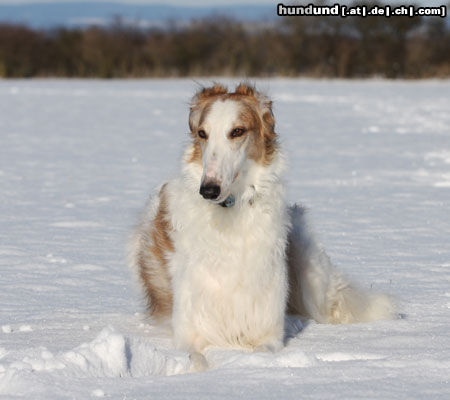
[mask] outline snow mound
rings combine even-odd
[[[63,374],[78,377],[117,377],[132,376],[137,377],[153,375],[171,375],[189,372],[190,368],[190,363],[187,353],[167,352],[156,349],[148,339],[136,337],[128,337],[118,332],[112,327],[105,327],[95,339],[88,343],[84,343],[74,349],[55,356],[45,348],[41,348],[40,352],[26,357],[22,360],[11,363],[0,375],[0,383],[5,380],[15,375],[21,375],[19,371],[30,371],[36,373],[44,371],[49,372],[54,372],[58,370],[65,370]],[[1,348],[0,355],[6,354],[6,350]]]
[[[150,336],[142,337],[135,335],[125,335],[119,332],[114,328],[109,326],[102,329],[92,341],[84,343],[70,350],[55,355],[44,347],[28,349],[24,358],[12,362],[8,365],[0,364],[0,394],[11,394],[26,391],[33,386],[38,392],[40,387],[44,390],[46,377],[65,376],[79,379],[88,378],[112,378],[125,377],[168,376],[189,373],[195,371],[188,353],[169,348],[156,348]],[[252,367],[261,368],[301,368],[315,366],[320,361],[313,355],[308,355],[302,352],[291,352],[287,348],[278,353],[254,353],[237,350],[227,350],[215,348],[211,348],[206,351],[206,357],[211,369],[231,369]],[[101,397],[102,390],[96,389],[91,394],[95,397]],[[9,352],[5,349],[0,347],[0,360]]]
[[[89,375],[99,377],[111,377],[124,376],[128,374],[130,357],[127,353],[127,349],[126,338],[122,335],[115,332],[113,328],[109,327],[102,330],[98,336],[91,343],[85,343],[73,350],[65,353],[61,357],[64,361],[66,365],[71,367],[75,371],[79,371],[81,375]]]

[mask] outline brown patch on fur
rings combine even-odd
[[[242,83],[241,83],[236,87],[235,92],[236,94],[253,97],[255,97],[255,93],[256,91],[254,87],[248,84]]]
[[[203,88],[197,93],[195,97],[197,101],[202,101],[212,97],[227,94],[228,92],[227,88],[220,84],[216,83],[211,87],[207,88]]]
[[[198,139],[194,139],[192,146],[192,151],[188,159],[187,160],[188,163],[194,163],[201,164],[202,162],[202,150],[200,142]]]
[[[237,100],[244,100],[247,105],[252,109],[252,113],[255,114],[260,122],[258,122],[259,137],[257,137],[254,144],[256,145],[249,155],[250,158],[264,165],[269,165],[273,159],[278,146],[277,141],[277,136],[274,130],[275,126],[275,122],[272,110],[272,102],[256,90],[254,86],[244,83],[240,83],[236,88],[234,93],[230,94],[230,98]]]
[[[197,133],[198,128],[200,127],[207,115],[214,100],[218,98],[218,97],[227,93],[227,89],[223,86],[217,84],[212,87],[208,88],[204,88],[195,95],[192,100],[191,103],[189,118],[189,127],[194,140],[198,140]],[[189,160],[188,162],[193,162]]]
[[[252,130],[260,129],[261,125],[261,122],[259,116],[258,118],[258,113],[253,106],[245,103],[244,102],[241,111],[239,115],[239,121],[243,123],[244,126],[248,129],[254,129]]]
[[[252,104],[243,103],[242,109],[239,115],[238,122],[244,126],[247,130],[247,134],[251,143],[247,150],[249,150],[248,157],[253,160],[258,161],[263,157],[264,151],[264,144],[262,135],[260,134],[262,125],[261,121],[256,110]]]
[[[275,122],[273,114],[271,108],[271,101],[270,104],[270,109],[264,113],[262,117],[263,123],[263,129],[264,147],[265,151],[264,152],[264,156],[262,161],[264,165],[270,164],[275,154],[278,147],[277,136],[274,130]]]
[[[139,274],[144,286],[148,310],[153,317],[159,318],[171,316],[173,301],[171,283],[171,279],[168,270],[166,254],[174,251],[173,243],[170,237],[170,233],[172,227],[168,219],[168,208],[165,190],[166,184],[161,189],[159,196],[159,206],[156,214],[154,218],[150,232],[144,232],[144,241],[138,258]]]
[[[253,136],[252,135],[253,145],[250,147],[249,158],[264,165],[269,165],[273,159],[277,148],[277,136],[274,130],[274,119],[271,110],[266,111],[261,118],[259,111],[252,102],[252,103],[245,105],[243,110],[240,115],[240,120],[244,121],[244,125],[247,129],[252,130]]]
[[[209,113],[213,103],[212,99],[208,101],[205,101],[201,108],[200,113],[198,124],[198,128],[202,127],[203,124],[206,118]]]

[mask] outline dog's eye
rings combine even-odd
[[[203,130],[199,130],[197,133],[200,138],[205,139],[207,138],[207,135],[205,131]]]
[[[239,127],[238,128],[234,128],[231,132],[230,135],[232,138],[241,137],[245,132],[245,128]]]

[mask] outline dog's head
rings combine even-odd
[[[202,165],[203,171],[199,189],[200,193],[204,198],[217,203],[223,203],[232,193],[232,186],[236,179],[247,172],[248,163],[270,164],[274,155],[276,147],[276,135],[274,131],[274,119],[270,100],[256,91],[254,87],[244,84],[238,85],[234,92],[229,92],[224,86],[217,84],[211,87],[202,89],[193,97],[190,110],[189,125],[193,140],[193,149],[189,162],[194,162]]]

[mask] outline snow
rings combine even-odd
[[[289,201],[300,201],[307,206],[323,244],[337,266],[363,285],[390,293],[397,298],[402,318],[392,321],[336,326],[292,319],[287,320],[287,346],[277,354],[209,348],[205,354],[211,367],[207,372],[193,373],[189,355],[173,348],[168,327],[155,325],[145,318],[143,307],[124,260],[125,239],[152,188],[177,173],[181,151],[187,140],[187,107],[197,83],[188,80],[100,81],[60,80],[0,81],[0,398],[59,399],[115,398],[120,399],[215,399],[234,398],[255,399],[394,398],[399,399],[444,398],[450,397],[450,211],[450,81],[328,81],[276,79],[256,81],[273,98],[278,131],[290,162],[286,176]]]

